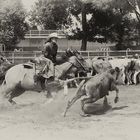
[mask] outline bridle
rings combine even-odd
[[[84,71],[86,71],[85,67],[83,65],[77,57],[76,55],[76,60],[80,66],[81,66]],[[76,67],[78,69],[80,68],[77,66],[72,62],[68,61],[71,65],[72,63],[72,66]]]

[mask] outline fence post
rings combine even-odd
[[[38,57],[37,56],[35,51],[34,54],[34,58]]]
[[[15,63],[15,59],[14,52],[12,52],[12,63]]]
[[[88,59],[90,59],[89,52],[88,50],[87,54],[88,52]]]
[[[127,48],[126,51],[126,58],[128,58],[128,52],[131,51],[130,48]]]
[[[103,48],[104,56],[106,56],[106,48]]]
[[[109,53],[109,48],[106,48],[107,56],[106,55],[107,59],[108,61]]]
[[[30,38],[32,36],[31,33],[31,29],[29,35],[30,33]]]

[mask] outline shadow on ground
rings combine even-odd
[[[125,106],[115,107],[114,108],[110,105],[104,105],[98,104],[94,104],[94,107],[93,105],[89,106],[86,106],[85,113],[90,114],[89,116],[92,115],[102,115],[107,113],[108,112],[109,112],[117,110],[121,110],[128,107],[129,106]]]

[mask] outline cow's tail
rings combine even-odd
[[[64,117],[65,117],[67,112],[74,103],[80,98],[84,95],[86,94],[82,92],[81,91],[81,90],[85,82],[85,80],[82,80],[80,84],[79,85],[79,86],[76,91],[76,95],[71,99],[73,100],[68,101],[67,106],[64,112]]]

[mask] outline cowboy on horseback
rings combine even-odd
[[[43,47],[42,55],[36,58],[35,59],[35,60],[37,64],[37,69],[40,71],[38,75],[37,76],[37,81],[38,79],[41,83],[42,89],[46,88],[45,87],[45,81],[47,78],[47,82],[48,82],[54,81],[55,74],[55,70],[54,65],[56,61],[56,58],[58,47],[56,43],[58,37],[57,33],[54,33],[50,34],[47,40],[47,41]]]
[[[57,43],[56,43],[58,38],[59,38],[57,34],[58,33],[51,33],[48,38],[47,41],[46,41],[44,46],[43,47],[43,51],[42,52],[46,58],[50,59],[53,63],[56,63],[56,57],[58,49],[58,47]]]
[[[43,68],[40,72],[44,78],[47,78],[54,77],[54,73],[55,73],[54,69],[54,65],[56,62],[56,58],[58,47],[57,43],[56,45],[57,39],[58,38],[59,38],[57,34],[58,33],[51,33],[48,37],[47,41],[46,41],[44,46],[43,47],[42,55],[35,60],[39,59],[37,60],[41,62],[46,62],[46,63]]]

